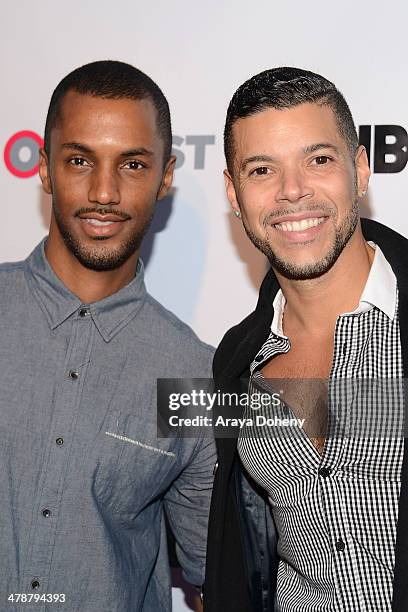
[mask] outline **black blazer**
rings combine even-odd
[[[272,612],[274,608],[274,597],[278,559],[276,552],[276,535],[267,500],[262,492],[241,473],[236,450],[236,439],[218,439],[217,440],[218,458],[218,468],[216,473],[210,515],[207,555],[206,581],[204,587],[204,612]],[[213,368],[216,385],[220,388],[238,383],[239,379],[248,375],[250,364],[269,334],[273,313],[272,302],[279,288],[274,272],[270,270],[263,281],[255,311],[226,333],[215,355]],[[396,275],[399,292],[399,315],[404,377],[408,377],[408,240],[384,225],[370,220],[362,219],[363,236],[379,245]],[[408,565],[408,443],[405,437],[397,534],[392,612],[406,612],[408,608],[408,577],[406,573]]]

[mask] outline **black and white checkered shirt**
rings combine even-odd
[[[281,611],[317,612],[336,611],[391,611],[401,465],[403,456],[402,407],[398,402],[393,415],[394,428],[390,435],[364,436],[328,435],[321,456],[301,428],[295,437],[283,434],[266,435],[248,427],[241,431],[238,446],[240,458],[248,472],[268,492],[279,537],[278,551],[280,558],[277,588],[277,600]],[[374,261],[358,307],[354,312],[341,315],[336,322],[333,359],[330,382],[345,379],[401,381],[403,375],[398,316],[398,293],[395,274],[377,245]],[[250,389],[262,379],[259,371],[273,356],[290,351],[290,341],[282,332],[282,318],[285,301],[280,291],[274,301],[274,319],[269,336],[252,363]],[[366,393],[362,401],[353,403],[353,408],[336,398],[336,407],[350,420],[358,421],[362,404],[369,413],[372,408]],[[377,414],[378,402],[373,410],[375,427],[379,428],[386,417],[384,403],[380,400],[381,416]]]

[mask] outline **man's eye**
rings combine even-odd
[[[269,168],[265,167],[258,167],[251,171],[250,175],[260,176],[268,174],[269,170]]]
[[[144,167],[142,163],[138,161],[134,160],[130,160],[124,164],[124,167],[129,169],[136,170],[140,169]]]
[[[330,160],[331,159],[327,156],[322,155],[315,158],[314,161],[316,164],[317,165],[322,165],[327,164]]]
[[[73,157],[75,158],[71,158],[70,163],[75,166],[83,166],[87,164],[86,160],[84,158],[78,157]]]

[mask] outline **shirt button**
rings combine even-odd
[[[321,467],[318,472],[320,473],[318,474],[324,478],[327,478],[331,473],[331,468],[327,467]]]
[[[264,359],[264,355],[262,354],[255,356],[255,362],[259,363],[260,362]]]
[[[344,551],[346,546],[344,541],[340,538],[336,541],[335,546],[335,547],[338,552],[342,552]]]
[[[37,580],[33,580],[31,583],[32,590],[33,589],[38,589],[40,586],[40,582]]]
[[[42,511],[42,515],[46,518],[47,518],[51,515],[51,511],[49,509],[45,509]]]
[[[69,377],[74,380],[77,380],[79,377],[79,372],[77,371],[70,371],[69,373]]]
[[[81,317],[85,317],[89,315],[90,314],[90,310],[89,309],[84,307],[79,310],[79,316]]]
[[[62,437],[58,437],[56,440],[56,444],[60,446],[62,446],[64,442],[63,438]]]

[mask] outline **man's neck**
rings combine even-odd
[[[134,278],[139,254],[139,250],[121,266],[113,270],[105,271],[97,271],[89,269],[84,266],[77,260],[75,256],[66,249],[65,245],[58,248],[48,239],[45,248],[45,253],[48,261],[55,274],[65,286],[85,304],[88,304],[99,301],[117,292],[125,286]]]
[[[308,333],[317,336],[332,334],[337,319],[340,314],[353,311],[358,305],[369,274],[375,251],[368,244],[364,239],[360,230],[348,243],[335,263],[329,271],[320,277],[314,279],[299,281],[290,280],[277,273],[278,280],[286,300],[284,315],[284,330],[287,335]]]

